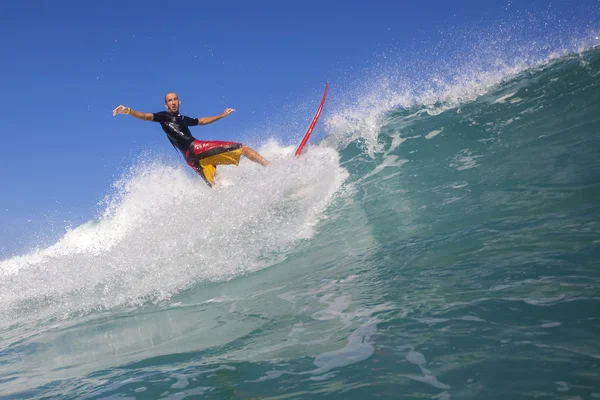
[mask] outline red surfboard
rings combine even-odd
[[[301,153],[311,134],[318,120],[325,102],[328,90],[328,84],[326,81],[326,87],[319,107],[307,131],[297,149],[294,156],[299,156]]]

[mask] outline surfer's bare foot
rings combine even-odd
[[[243,145],[242,148],[242,155],[243,155],[252,161],[256,162],[266,167],[270,164],[269,162],[253,149],[247,146]]]

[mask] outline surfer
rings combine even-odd
[[[176,93],[170,92],[165,95],[165,106],[167,111],[152,113],[146,113],[134,110],[121,104],[113,110],[113,117],[119,114],[130,115],[141,120],[159,122],[172,145],[182,153],[187,164],[195,170],[211,188],[215,183],[216,165],[238,165],[241,155],[266,167],[270,163],[258,153],[249,147],[237,142],[213,141],[201,141],[193,137],[188,127],[192,126],[209,124],[226,117],[236,110],[229,108],[225,109],[221,115],[209,117],[193,118],[179,114],[180,101]]]

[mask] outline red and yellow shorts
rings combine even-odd
[[[242,144],[234,142],[214,141],[207,141],[195,140],[188,149],[185,154],[185,159],[189,166],[193,168],[207,183],[211,188],[214,184],[214,178],[217,165],[238,165],[242,152]]]

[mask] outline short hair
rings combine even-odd
[[[165,105],[167,102],[167,98],[168,94],[172,94],[170,93],[177,94],[174,92],[167,92],[169,93],[165,94],[164,99]]]

